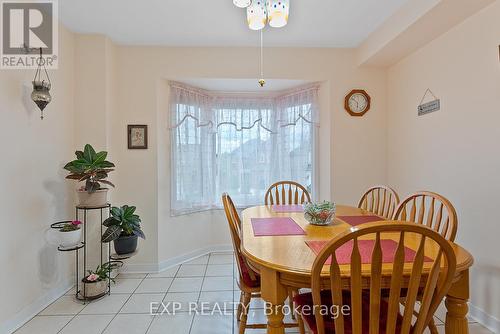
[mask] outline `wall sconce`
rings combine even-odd
[[[33,91],[30,97],[39,108],[41,112],[41,118],[43,121],[44,117],[43,112],[46,106],[51,102],[52,98],[50,94],[51,82],[47,70],[45,66],[45,61],[42,54],[42,48],[40,48],[40,57],[37,62],[38,66],[32,83],[33,85]],[[45,78],[42,77],[45,72]],[[41,70],[43,66],[43,71]]]

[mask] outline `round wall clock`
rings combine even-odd
[[[345,97],[345,108],[348,113],[352,116],[362,116],[370,109],[371,103],[371,99],[365,90],[353,90]]]

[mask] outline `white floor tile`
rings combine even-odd
[[[175,277],[177,272],[180,267],[179,265],[167,269],[158,273],[150,274],[148,274],[147,278],[157,278],[168,277],[172,278]]]
[[[55,334],[59,332],[74,316],[36,316],[27,323],[22,327],[15,332],[15,334]]]
[[[176,277],[204,277],[205,275],[206,270],[207,266],[205,265],[182,265],[177,273]]]
[[[166,294],[133,294],[120,311],[120,313],[148,314],[155,314],[151,312],[151,308],[154,307],[153,311],[158,308],[158,306],[162,301],[165,295]]]
[[[60,333],[63,334],[100,334],[113,319],[114,315],[78,315],[70,321],[63,329]]]
[[[203,278],[201,277],[199,278],[175,278],[168,292],[193,292],[200,291],[202,286]]]
[[[199,300],[200,302],[219,303],[233,303],[234,298],[233,293],[232,291],[202,291],[200,295]]]
[[[65,296],[67,295],[61,297],[50,305],[39,314],[42,315],[74,315],[80,312],[85,306],[82,302],[78,301],[74,296]]]
[[[116,278],[115,283],[111,283],[111,293],[133,293],[142,281],[142,279],[124,279]]]
[[[234,280],[233,277],[206,277],[203,283],[202,291],[224,291],[228,290],[232,291],[233,289]]]
[[[213,316],[208,316],[196,315],[193,321],[192,329],[190,334],[231,334],[233,331],[233,315],[219,316],[221,315]]]
[[[149,329],[148,334],[163,334],[168,333],[185,334],[189,333],[194,315],[191,315],[187,313],[180,313],[174,316],[166,315],[160,315],[156,316],[151,325]]]
[[[212,254],[211,256],[210,254],[209,264],[232,264],[233,262],[234,256],[231,254]]]
[[[125,303],[131,295],[129,294],[112,294],[91,302],[79,313],[84,314],[90,315],[89,314],[95,315],[104,314],[116,314]]]
[[[142,279],[146,277],[148,275],[145,273],[119,273],[117,277],[118,278],[123,279],[121,278],[136,279]]]
[[[150,315],[144,314],[118,314],[112,321],[108,326],[104,332],[106,334],[145,334],[147,331],[154,317]]]
[[[208,255],[204,255],[204,256],[199,257],[186,262],[183,264],[207,264],[209,259],[209,257]]]
[[[73,290],[53,303],[19,330],[15,334],[79,334],[108,333],[145,334],[173,333],[178,334],[226,334],[237,333],[237,327],[233,311],[239,301],[240,294],[234,280],[237,275],[232,253],[217,253],[191,260],[189,265],[176,266],[157,274],[120,274],[117,279],[117,284],[113,284],[111,295],[85,305],[75,299]],[[261,298],[253,298],[250,307],[249,322],[267,322],[263,313],[264,303]],[[173,304],[168,305],[168,312],[154,316],[150,314],[152,302],[161,303],[163,298],[163,305],[175,302],[181,303],[181,308],[172,316]],[[226,314],[189,314],[189,303],[195,303],[199,312],[203,304],[205,311],[219,310],[226,311]],[[439,333],[444,333],[445,308],[442,304],[436,313],[436,321]],[[476,323],[470,322],[470,334],[493,334],[487,329]],[[248,334],[262,334],[267,332],[263,330],[250,330]],[[297,327],[285,330],[287,334],[298,333]],[[159,307],[159,311],[164,311],[162,305],[153,305]],[[291,321],[289,316],[286,321]]]
[[[164,304],[167,308],[168,312],[172,313],[174,310],[174,308],[180,308],[179,312],[188,312],[190,303],[197,303],[199,295],[199,292],[190,292],[180,293],[170,292],[166,294],[164,300]],[[164,312],[160,308],[159,312]]]
[[[233,264],[223,264],[219,265],[209,265],[207,268],[206,276],[233,276]]]
[[[170,286],[173,280],[173,278],[150,278],[142,281],[142,282],[139,286],[135,292],[138,293],[166,293]]]

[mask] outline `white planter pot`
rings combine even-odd
[[[73,247],[79,244],[81,240],[82,234],[82,228],[80,228],[80,229],[72,231],[64,232],[60,231],[58,232],[59,238],[59,243],[61,247],[68,248]]]
[[[88,193],[87,191],[77,190],[77,191],[79,206],[84,207],[96,207],[105,206],[107,203],[107,199],[108,189],[102,189],[92,193]]]
[[[107,280],[103,280],[94,282],[86,282],[82,279],[82,289],[80,292],[82,296],[86,296],[88,298],[92,298],[99,297],[103,295],[107,292],[107,286],[108,282]]]

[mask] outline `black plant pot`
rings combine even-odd
[[[114,248],[117,254],[121,255],[126,254],[132,253],[136,251],[137,247],[138,236],[134,235],[130,236],[120,236],[118,239],[114,240]]]

